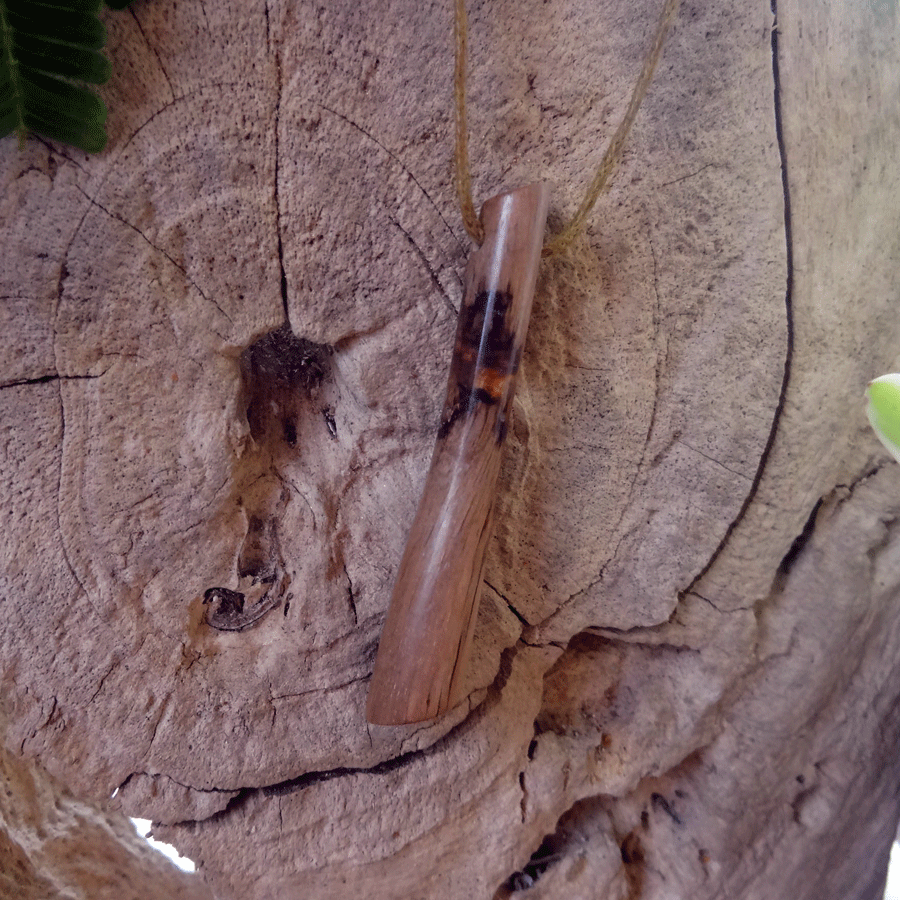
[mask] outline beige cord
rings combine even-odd
[[[559,233],[545,243],[542,256],[563,254],[582,231],[598,198],[608,185],[610,177],[621,158],[625,144],[660,59],[667,34],[678,8],[679,0],[665,0],[652,44],[632,93],[630,103],[622,120],[615,132],[583,199],[575,214]],[[475,209],[471,186],[471,177],[468,154],[468,133],[466,117],[466,66],[468,29],[465,0],[455,0],[455,72],[454,79],[456,126],[455,157],[455,183],[465,229],[477,244],[483,241],[483,228]]]
[[[466,6],[465,0],[455,0],[455,71],[454,75],[456,132],[455,139],[455,184],[463,221],[466,231],[479,246],[484,238],[484,229],[473,202],[468,151],[468,133],[466,111],[466,75],[468,30]]]

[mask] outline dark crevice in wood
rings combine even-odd
[[[801,531],[794,540],[778,567],[778,574],[783,576],[787,574],[812,536],[815,526],[816,518],[823,502],[821,497],[814,505]]]
[[[286,322],[279,327],[264,334],[247,347],[241,357],[241,371],[247,403],[246,412],[247,420],[253,440],[258,444],[267,442],[275,446],[283,442],[293,447],[297,442],[297,419],[300,414],[299,403],[301,396],[309,397],[330,371],[330,359],[333,349],[328,345],[318,344],[297,336]]]
[[[846,489],[848,500],[852,495],[858,486],[878,474],[884,466],[884,463],[880,463],[866,470],[863,474],[854,480],[849,484],[841,484],[835,485],[835,490],[840,489]],[[888,466],[894,463],[889,461]]]
[[[492,584],[486,580],[484,582],[486,586],[496,594],[505,604],[511,613],[517,618],[524,628],[530,628],[531,624],[513,605],[507,597],[502,593]]]
[[[662,814],[676,828],[686,828],[686,818],[676,807],[676,800],[670,800],[659,790],[652,790],[662,783],[686,774],[696,767],[704,748],[698,748],[665,772],[655,776],[647,776],[621,799],[644,797],[646,802],[639,820],[627,834],[615,828],[611,815],[611,804],[621,798],[615,795],[599,793],[577,800],[560,813],[553,831],[544,836],[539,847],[524,866],[504,881],[494,894],[494,900],[507,900],[513,893],[530,888],[553,865],[567,858],[586,853],[592,839],[587,837],[601,831],[619,846],[623,865],[617,879],[623,879],[628,891],[623,900],[638,900],[643,894],[647,874],[659,874],[647,864],[652,850],[651,824]],[[678,800],[685,801],[685,793],[670,786],[671,794]],[[705,850],[699,849],[700,864],[705,866]]]
[[[355,595],[351,578],[347,569],[346,562],[342,561],[342,570],[347,582],[347,592],[349,608],[352,614],[355,628],[359,625],[358,614],[355,599]]]
[[[791,198],[782,106],[782,85],[779,58],[779,39],[777,11],[777,0],[771,0],[771,9],[776,25],[771,29],[771,48],[773,83],[773,106],[775,133],[781,166],[785,252],[786,281],[784,298],[785,308],[786,349],[781,386],[767,439],[760,456],[758,466],[747,494],[737,514],[703,568],[679,594],[679,600],[692,590],[709,571],[730,540],[733,533],[744,518],[756,495],[774,445],[785,404],[791,373],[794,343],[793,287],[794,283],[794,246],[792,226]]]
[[[330,378],[332,347],[297,337],[286,322],[253,340],[239,357],[244,411],[252,442],[232,472],[234,502],[246,518],[246,528],[235,570],[204,591],[205,623],[216,630],[236,632],[253,626],[269,612],[289,602],[293,596],[289,591],[292,576],[280,550],[279,527],[292,492],[302,498],[315,518],[309,502],[283,473],[301,453],[304,434],[312,422],[321,429],[317,393],[322,382]]]
[[[261,597],[245,609],[246,595],[242,592],[220,587],[213,587],[206,590],[204,594],[203,603],[209,606],[203,618],[209,626],[219,631],[236,632],[242,631],[253,626],[268,612],[281,604],[283,595],[271,586],[275,579],[274,574],[265,581],[270,585]]]
[[[644,849],[637,830],[632,830],[622,841],[620,848],[628,890],[626,900],[637,900],[642,896],[646,871]]]
[[[275,121],[272,127],[275,129],[275,169],[273,195],[275,206],[275,229],[278,240],[278,268],[280,276],[281,294],[281,307],[284,311],[285,326],[290,330],[291,324],[290,309],[288,305],[287,273],[284,267],[284,243],[281,236],[281,201],[278,191],[278,183],[281,176],[281,149],[280,145],[281,133],[281,96],[284,90],[284,81],[281,69],[281,49],[275,51],[275,71],[278,81],[278,95],[275,101]],[[271,40],[269,30],[269,4],[265,4],[266,17],[266,45],[270,46]]]
[[[684,821],[676,812],[665,796],[657,792],[651,793],[651,802],[654,808],[662,810],[676,825],[683,826]]]
[[[60,375],[57,372],[33,378],[7,382],[0,384],[0,390],[17,387],[37,385],[60,381],[73,380],[91,380],[99,378],[105,373],[78,375]]]
[[[278,92],[275,109],[274,122],[274,194],[277,240],[277,251],[280,274],[280,289],[286,327],[290,330],[290,321],[288,297],[288,286],[284,260],[281,218],[281,208],[279,192],[280,166],[280,111],[283,86],[280,51],[276,55],[277,88]],[[266,13],[267,35],[269,26],[269,11],[266,5]]]
[[[488,689],[488,698],[473,709],[465,718],[432,744],[426,747],[403,753],[369,767],[357,767],[343,766],[332,769],[308,772],[296,777],[269,785],[243,788],[201,788],[200,791],[235,792],[234,796],[223,809],[203,819],[177,822],[171,827],[190,827],[202,822],[218,821],[237,811],[253,797],[259,795],[267,798],[287,795],[337,778],[360,775],[375,776],[384,775],[409,765],[414,760],[441,753],[448,742],[459,740],[458,733],[461,729],[474,726],[479,718],[490,713],[490,709],[499,699],[512,671],[512,662],[517,652],[514,647],[503,651],[498,669],[498,675]],[[189,785],[181,785],[192,790]]]
[[[369,767],[337,767],[333,769],[308,772],[300,776],[265,786],[234,789],[236,794],[223,809],[201,820],[191,820],[174,823],[174,827],[183,827],[192,826],[201,822],[212,822],[219,821],[237,811],[247,803],[252,797],[260,795],[267,798],[288,795],[337,778],[360,775],[384,775],[403,767],[415,759],[433,752],[440,742],[426,748],[402,754]],[[226,791],[227,789],[208,788],[200,790],[213,791]]]
[[[534,886],[547,870],[566,855],[565,850],[560,850],[557,846],[556,833],[545,836],[540,845],[533,853],[522,869],[512,873],[495,895],[496,898],[508,897],[512,893],[529,889]]]

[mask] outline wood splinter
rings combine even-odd
[[[435,718],[460,701],[476,615],[486,549],[491,535],[491,515],[520,359],[528,325],[541,253],[549,196],[548,185],[534,184],[491,197],[481,209],[485,240],[469,261],[450,372],[447,397],[424,490],[401,561],[370,684],[366,714],[371,724],[398,725]]]

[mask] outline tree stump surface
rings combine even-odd
[[[94,158],[39,140],[1,145],[0,273],[3,538],[1,664],[6,747],[41,764],[79,796],[155,821],[154,832],[190,856],[217,897],[442,898],[755,898],[878,898],[898,817],[900,657],[900,472],[867,429],[861,397],[868,379],[898,367],[900,20],[896,3],[778,3],[683,4],[621,165],[580,246],[542,269],[504,466],[465,703],[435,722],[400,728],[366,727],[363,710],[377,639],[437,428],[468,247],[452,190],[451,13],[444,2],[138,2],[125,13],[106,13],[115,76],[102,92],[110,108],[108,149]],[[550,225],[572,213],[625,107],[659,13],[659,0],[470,3],[470,131],[476,197],[541,178],[554,183]],[[229,591],[244,594],[244,609],[217,606]]]

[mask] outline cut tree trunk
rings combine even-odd
[[[900,473],[866,427],[861,398],[867,380],[899,366],[900,26],[896,2],[684,3],[620,168],[584,239],[566,259],[543,264],[509,437],[464,702],[437,721],[399,728],[367,726],[363,709],[377,641],[437,428],[468,246],[451,189],[451,11],[447,2],[397,1],[138,3],[107,17],[115,76],[103,92],[111,111],[109,148],[93,158],[36,139],[0,147],[3,568],[0,574],[4,740],[11,753],[38,761],[76,795],[155,820],[155,831],[190,856],[218,898],[488,898],[526,890],[531,898],[873,900],[879,896],[900,807]],[[551,229],[573,211],[627,102],[659,11],[659,0],[506,0],[470,3],[472,164],[477,197],[540,179],[552,182]]]

